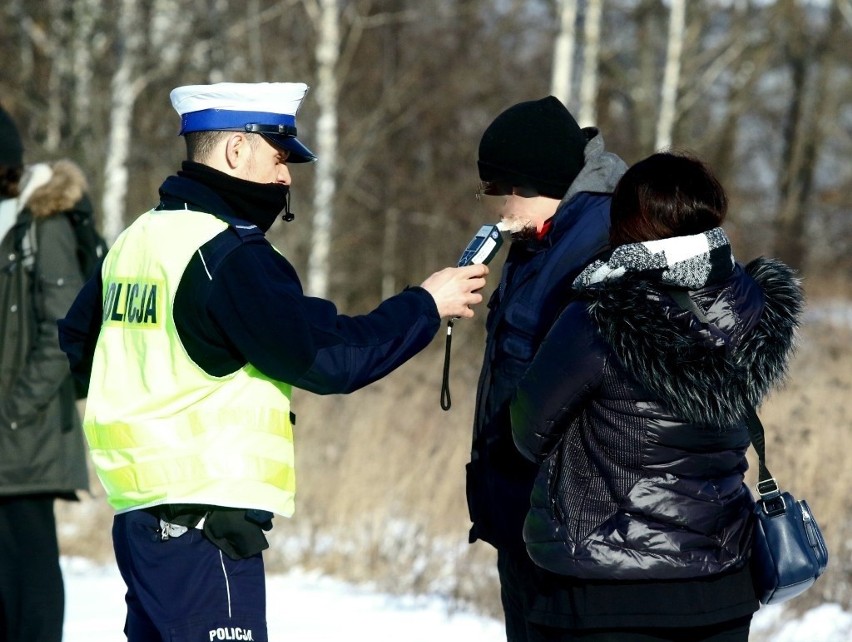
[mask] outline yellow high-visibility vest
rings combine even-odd
[[[227,507],[264,509],[288,517],[294,512],[295,480],[293,434],[290,416],[291,385],[268,378],[249,364],[222,378],[208,374],[191,360],[180,341],[174,321],[173,308],[176,289],[192,256],[201,246],[226,228],[226,223],[209,214],[187,210],[167,211],[148,211],[124,231],[109,252],[103,266],[103,321],[95,352],[84,422],[84,427],[96,472],[117,512],[169,503],[207,504]]]

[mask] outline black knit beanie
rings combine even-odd
[[[1,106],[0,109],[0,165],[11,167],[19,167],[23,165],[23,148],[18,129],[11,117]]]
[[[518,103],[501,113],[485,131],[480,142],[478,163],[480,179],[484,181],[503,181],[515,186],[533,187],[540,195],[561,199],[584,165],[584,151],[587,139],[572,115],[557,98],[551,96],[538,100]]]

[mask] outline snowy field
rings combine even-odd
[[[501,642],[505,640],[502,622],[468,613],[455,611],[443,600],[436,598],[391,596],[348,585],[332,579],[298,573],[270,576],[267,581],[268,622],[269,636],[271,641],[324,642],[364,637],[379,642]],[[67,602],[64,642],[121,642],[125,640],[121,631],[124,617],[124,586],[116,568],[93,566],[88,560],[63,558]],[[837,605],[823,605],[795,621],[783,622],[783,607],[764,607],[757,615],[753,625],[753,639],[765,639],[774,642],[850,642],[852,638],[852,613],[843,612]]]
[[[381,642],[501,642],[505,640],[501,622],[462,612],[452,612],[444,601],[436,598],[404,597],[384,595],[323,577],[295,573],[284,576],[269,576],[267,581],[268,629],[270,641],[289,640],[295,642],[321,642],[363,638]],[[62,559],[66,591],[65,642],[121,642],[125,640],[122,631],[124,616],[124,585],[116,567],[93,567],[87,560]]]

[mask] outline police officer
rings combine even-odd
[[[112,531],[116,558],[127,587],[126,633],[130,641],[240,639],[267,640],[262,552],[273,514],[293,515],[295,489],[291,395],[292,386],[321,394],[352,392],[384,376],[427,346],[444,317],[471,317],[488,270],[483,266],[444,269],[385,301],[369,314],[353,317],[340,315],[331,301],[305,296],[294,267],[264,237],[281,212],[288,219],[290,179],[288,163],[315,161],[315,155],[297,138],[295,116],[308,88],[302,83],[220,83],[175,88],[170,95],[186,141],[188,161],[161,185],[159,206],[143,214],[119,236],[106,258],[100,276],[88,282],[60,326],[61,343],[75,374],[89,384],[84,426],[94,464],[116,514]]]

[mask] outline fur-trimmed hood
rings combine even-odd
[[[82,169],[72,161],[66,159],[53,162],[36,164],[28,167],[22,181],[21,197],[35,219],[45,218],[73,208],[88,191],[88,185]]]
[[[673,412],[690,421],[724,428],[742,419],[750,402],[757,405],[769,389],[783,381],[790,352],[794,349],[796,331],[804,304],[800,283],[790,268],[776,260],[760,258],[743,268],[739,265],[725,282],[689,292],[689,296],[706,313],[709,323],[701,322],[692,311],[682,309],[659,283],[627,278],[586,292],[593,299],[588,309],[592,320],[627,372],[670,407]]]

